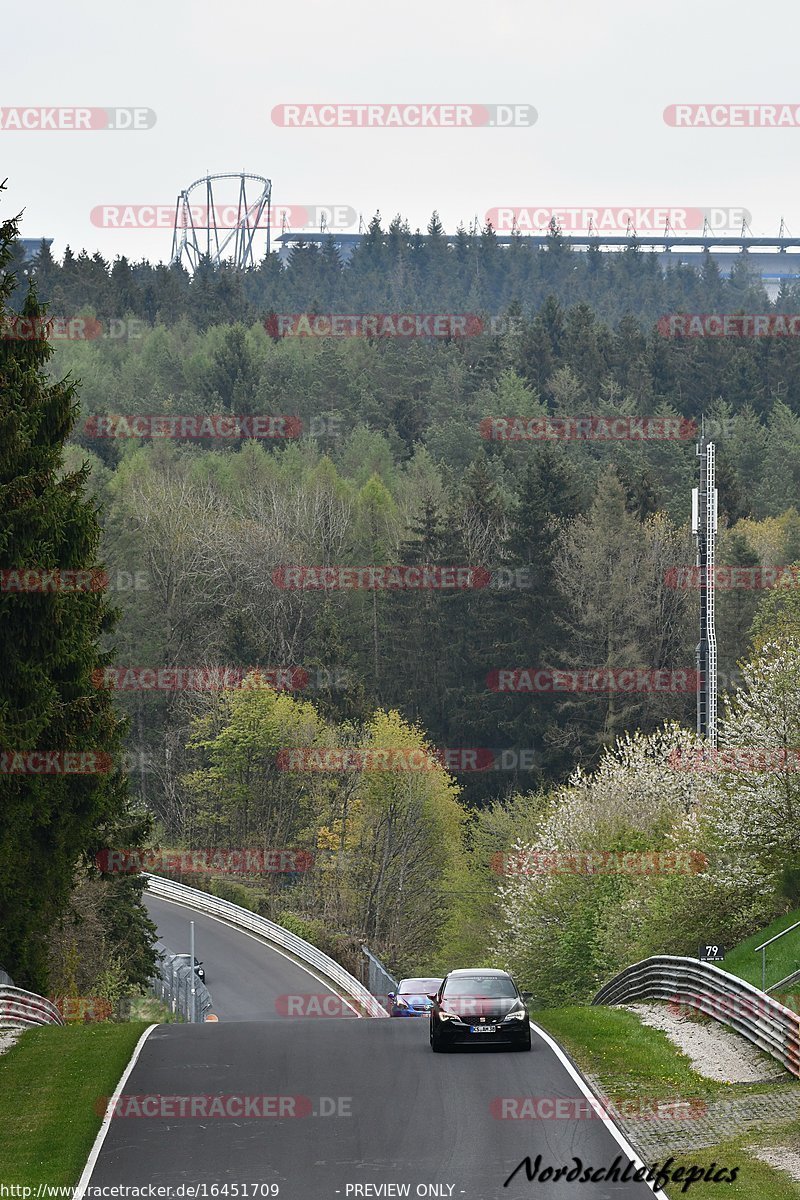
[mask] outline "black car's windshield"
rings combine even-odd
[[[496,976],[475,976],[456,977],[448,981],[444,993],[445,997],[500,998],[514,998],[517,994],[513,983],[509,978]]]

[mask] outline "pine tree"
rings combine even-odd
[[[46,934],[66,905],[79,861],[103,847],[103,830],[110,836],[125,810],[125,784],[119,769],[108,770],[121,747],[121,729],[108,692],[93,686],[92,675],[109,661],[98,647],[100,636],[113,625],[113,614],[101,591],[13,591],[10,586],[0,592],[0,743],[4,770],[0,773],[0,962],[20,986],[46,988]],[[32,338],[0,340],[0,563],[4,569],[38,568],[68,570],[97,569],[100,528],[94,504],[86,495],[87,468],[61,474],[62,451],[78,412],[72,383],[48,381],[46,364],[51,352],[41,332]],[[85,758],[86,774],[67,773],[63,759],[51,758],[49,772],[32,773],[38,760],[10,757],[32,751],[79,752],[109,758]],[[0,226],[0,325],[7,321],[6,304],[15,281],[2,273],[17,226],[12,220]],[[45,315],[32,291],[22,309],[34,333],[41,330]]]

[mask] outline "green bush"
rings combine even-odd
[[[363,961],[363,957],[358,940],[329,928],[319,919],[300,915],[290,911],[282,911],[271,919],[284,928],[307,941],[338,963],[352,974],[359,978]]]
[[[793,907],[800,905],[800,862],[795,860],[786,864],[781,873],[779,886],[781,895],[791,902]]]
[[[321,949],[321,941],[327,939],[327,932],[322,922],[317,919],[300,916],[292,912],[282,912],[274,918],[277,924]]]
[[[213,879],[210,884],[211,893],[219,898],[236,904],[253,912],[257,912],[257,899],[252,890],[242,885],[228,880],[218,879]]]

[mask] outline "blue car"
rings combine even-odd
[[[424,1016],[431,1011],[432,1003],[428,996],[437,993],[442,982],[442,978],[412,978],[399,981],[397,992],[388,992],[389,1012],[390,1017],[403,1017]]]

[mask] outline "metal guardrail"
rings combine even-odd
[[[334,960],[307,941],[269,920],[233,903],[171,880],[145,873],[149,891],[157,897],[175,901],[206,914],[218,917],[235,927],[255,934],[271,945],[282,948],[305,965],[313,967],[322,978],[338,992],[354,1002],[359,1012],[372,1017],[388,1017],[386,1010],[359,981]]]
[[[12,986],[0,986],[0,1029],[26,1028],[50,1024],[64,1025],[64,1021],[57,1007],[49,1000],[37,994]]]
[[[156,943],[158,954],[158,964],[156,973],[150,980],[151,991],[169,1007],[172,1013],[178,1013],[188,1022],[204,1022],[207,1014],[213,1009],[212,997],[204,982],[191,969],[187,955],[173,953],[161,943]],[[194,1006],[192,1002],[192,984],[194,984]]]
[[[800,970],[796,970],[787,976],[766,988],[765,990],[767,994],[783,989],[796,982],[800,981]]]
[[[766,948],[782,938],[794,930],[800,927],[800,922],[796,922],[758,946],[754,948],[754,953],[761,952],[761,966],[762,990],[767,991],[766,984]],[[773,986],[777,987],[789,981],[795,973],[793,973]]]
[[[795,1076],[800,1076],[800,1016],[747,982],[710,964],[683,957],[663,955],[649,958],[627,968],[601,988],[592,1004],[622,1004],[641,999],[659,999],[686,1006],[711,1017],[730,1027],[780,1063]]]

